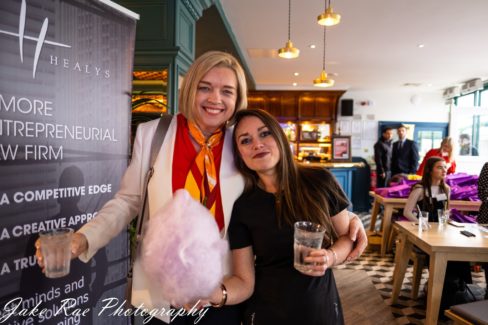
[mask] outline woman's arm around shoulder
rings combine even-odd
[[[333,226],[338,236],[338,238],[332,246],[327,249],[321,249],[313,250],[305,260],[309,263],[313,263],[316,265],[306,274],[312,276],[323,276],[328,268],[342,263],[344,262],[352,250],[354,242],[349,237],[349,225],[350,219],[348,210],[345,209],[340,212],[331,218]]]
[[[254,263],[254,254],[251,246],[242,248],[232,250],[232,256],[233,274],[230,276],[224,279],[223,284],[227,295],[225,298],[222,288],[217,288],[209,298],[209,300],[212,305],[221,307],[220,304],[231,305],[238,304],[248,299],[253,294],[255,278]]]

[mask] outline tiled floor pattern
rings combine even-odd
[[[394,256],[390,254],[382,258],[378,252],[371,251],[364,254],[359,261],[347,265],[339,266],[342,267],[360,269],[364,269],[372,279],[373,283],[379,291],[386,303],[391,306],[392,277],[394,266]],[[423,277],[421,283],[419,291],[419,298],[415,300],[410,299],[412,276],[412,266],[408,266],[405,278],[399,298],[399,303],[390,307],[399,324],[422,324],[425,317],[425,297],[423,292],[423,288],[428,278],[428,270],[424,269]],[[486,287],[484,274],[482,270],[481,272],[472,272],[473,280],[473,284],[469,286],[478,301],[483,299]],[[365,228],[369,229],[371,218],[371,213],[357,213]],[[377,219],[375,228],[379,229],[381,222],[382,215],[380,214]],[[452,324],[448,321],[444,322],[440,321],[439,324]]]
[[[393,255],[389,254],[382,258],[379,253],[375,251],[367,251],[362,255],[360,259],[349,264],[337,266],[336,268],[361,269],[365,270],[370,277],[377,290],[379,291],[386,304],[390,306],[391,310],[397,321],[397,324],[423,324],[425,317],[425,297],[423,292],[423,288],[428,278],[428,270],[424,269],[423,276],[419,292],[419,298],[415,300],[410,299],[412,276],[412,266],[408,267],[397,305],[391,305],[392,278],[394,267]],[[483,299],[485,286],[484,272],[473,272],[473,285],[468,285],[478,300]],[[451,324],[450,321],[440,321],[439,324]]]

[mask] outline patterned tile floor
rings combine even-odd
[[[392,277],[394,268],[394,257],[391,253],[382,258],[378,251],[366,251],[358,260],[349,264],[337,266],[336,268],[361,269],[365,270],[370,277],[377,290],[379,291],[386,304],[390,306],[391,310],[397,321],[397,324],[423,324],[425,317],[425,297],[423,288],[428,279],[428,270],[424,269],[419,292],[419,296],[417,300],[410,299],[412,278],[412,266],[408,266],[398,303],[391,306]],[[473,279],[473,283],[468,286],[478,300],[482,300],[484,296],[486,285],[483,271],[472,273]],[[368,215],[361,214],[360,217],[365,225],[365,227],[369,227]],[[453,324],[449,321],[439,321],[439,324]]]

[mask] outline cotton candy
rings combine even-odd
[[[207,298],[220,284],[224,275],[224,258],[228,251],[228,244],[226,240],[221,239],[217,224],[214,218],[206,208],[192,198],[186,190],[178,190],[171,201],[160,209],[147,223],[142,246],[142,264],[148,277],[161,294],[161,297],[152,297],[156,300],[168,301],[175,306],[191,303],[203,298]]]

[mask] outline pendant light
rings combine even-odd
[[[290,37],[291,33],[291,0],[289,0],[288,17],[288,40],[285,45],[285,47],[279,49],[278,52],[279,57],[287,59],[291,59],[296,58],[299,56],[300,49],[294,47]]]
[[[322,70],[319,78],[314,79],[313,84],[314,82],[314,86],[319,87],[330,87],[334,85],[335,81],[332,79],[327,78],[327,74],[325,70],[325,65],[326,35],[326,28],[324,25],[323,30],[324,30],[323,37],[323,61]]]
[[[325,0],[325,4],[326,4],[325,10],[322,14],[317,17],[317,21],[319,25],[326,26],[331,26],[339,24],[341,18],[340,14],[334,13],[330,3],[330,0],[328,0],[328,6],[327,4],[327,0]]]

